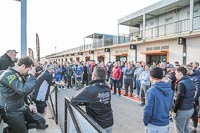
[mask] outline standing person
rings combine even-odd
[[[198,71],[199,73],[200,71],[199,63],[197,62],[193,62],[192,65],[193,69]]]
[[[157,67],[156,62],[152,62],[152,66],[151,64],[150,69],[152,69],[156,67]]]
[[[122,74],[123,78],[123,84],[122,88],[125,89],[125,77],[126,77],[125,73],[128,68],[129,64],[128,66],[128,63],[125,63],[125,65],[122,69],[123,76]]]
[[[140,82],[139,77],[142,72],[143,70],[144,72],[144,68],[142,66],[141,62],[137,62],[137,67],[134,72],[135,80],[136,87],[135,85],[136,89],[136,96],[134,97],[138,98],[140,94],[140,86],[141,86]]]
[[[28,133],[25,123],[25,107],[24,105],[25,101],[24,101],[26,96],[30,94],[34,88],[36,84],[35,73],[35,68],[33,67],[34,63],[30,57],[23,57],[21,58],[20,58],[15,67],[11,67],[6,70],[1,74],[0,79],[0,87],[1,85],[0,94],[1,99],[0,102],[0,106],[4,107],[8,121],[8,125],[13,131],[13,133]],[[28,77],[26,81],[24,80],[24,76],[27,75],[28,73]]]
[[[108,73],[109,79],[110,89],[112,90],[113,85],[112,72],[113,66],[112,62],[109,62],[108,65]]]
[[[173,98],[173,92],[172,92],[170,83],[164,82],[162,80],[163,76],[163,72],[161,68],[157,67],[150,70],[150,78],[152,86],[151,86],[147,92],[147,97],[146,99],[147,101],[144,107],[143,120],[144,124],[146,127],[146,133],[169,133],[169,112],[172,106]]]
[[[116,94],[116,88],[118,88],[118,93],[120,97],[121,95],[121,89],[119,83],[119,81],[122,75],[121,68],[119,67],[117,62],[113,64],[115,65],[114,66],[112,70],[112,78],[114,86],[114,93],[112,94]]]
[[[125,88],[126,92],[125,92],[124,96],[128,96],[128,88],[130,85],[130,97],[132,97],[133,89],[133,85],[134,71],[133,66],[134,65],[130,64],[129,63],[128,68],[124,73],[125,77],[125,80],[124,85],[125,83]]]
[[[145,70],[146,71],[144,71],[140,74],[139,78],[141,85],[141,102],[140,106],[144,106],[145,105],[145,101],[146,93],[150,86],[150,69],[148,65],[146,65],[144,66]]]
[[[192,116],[193,128],[191,132],[192,133],[197,133],[198,121],[199,103],[200,104],[198,100],[200,96],[200,75],[198,70],[193,70],[192,65],[186,65],[187,72],[189,77],[193,82],[195,86],[196,89],[195,92],[193,105],[194,107],[194,112]]]
[[[90,63],[89,68],[90,70],[89,81],[91,81],[92,74],[95,66],[97,66],[95,62],[95,60],[91,60]]]
[[[103,68],[101,67],[95,67],[92,76],[92,81],[91,81],[89,86],[88,86],[83,89],[71,99],[71,103],[74,105],[83,105],[83,103],[86,107],[86,113],[103,128],[108,133],[112,133],[113,117],[111,105],[111,94],[110,89],[106,83],[105,82],[105,72]]]
[[[50,85],[53,85],[54,82],[52,74],[54,73],[54,70],[55,68],[53,64],[49,64],[46,69],[46,71],[45,71],[37,78],[36,85],[31,97],[35,103],[37,108],[38,112],[44,116],[45,116],[46,110],[46,105],[47,107],[46,101],[48,100],[48,96],[50,91]]]
[[[0,70],[5,70],[9,67],[14,67],[14,63],[16,59],[16,54],[18,53],[14,50],[8,50],[5,54],[0,57]]]
[[[89,67],[85,64],[87,63],[83,63],[83,83],[82,81],[83,87],[85,83],[87,87],[88,85],[88,81],[89,75],[90,71],[89,73]]]
[[[83,75],[82,77],[83,73],[83,67],[79,61],[78,64],[78,65],[75,69],[75,73],[76,81],[77,89],[76,90],[80,89],[81,87],[81,83],[83,79]]]
[[[72,89],[71,81],[73,74],[73,70],[72,66],[68,63],[70,62],[67,62],[65,72],[66,70],[66,76],[68,84],[67,83],[67,88],[71,87]]]
[[[174,116],[176,128],[178,133],[190,133],[189,124],[190,119],[194,111],[193,107],[193,103],[195,92],[195,87],[193,83],[189,78],[187,75],[187,71],[184,67],[180,67],[176,69],[175,74],[176,72],[177,84],[175,90],[176,95],[175,98],[174,112],[175,114]]]
[[[35,62],[36,73],[35,75],[36,79],[44,70],[42,66],[39,62]]]

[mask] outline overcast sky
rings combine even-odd
[[[100,33],[117,35],[117,20],[136,11],[161,0],[94,0],[27,0],[27,47],[33,49],[35,55],[36,57],[35,38],[37,32],[40,38],[41,52],[41,57],[51,54],[55,52],[55,47],[57,52],[69,49],[75,47],[79,46],[84,43],[84,37],[93,33]],[[1,17],[0,26],[0,54],[2,55],[6,50],[11,49],[15,49],[20,52],[20,4],[21,3],[13,0],[0,0],[0,19]],[[127,28],[120,27],[120,33],[123,33],[127,32]],[[18,58],[20,56],[19,52]]]

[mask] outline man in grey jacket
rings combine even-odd
[[[13,133],[28,133],[25,123],[25,118],[24,114],[25,108],[24,104],[25,102],[24,100],[27,95],[31,93],[34,88],[36,79],[35,80],[34,74],[35,76],[35,68],[33,68],[34,63],[30,57],[24,57],[20,59],[15,67],[9,68],[2,73],[0,77],[0,102],[0,106],[3,107],[6,113],[6,116],[8,120],[8,126],[12,128]],[[25,81],[23,77],[28,74],[28,77],[26,81]]]
[[[132,98],[133,88],[133,83],[134,71],[133,66],[134,65],[130,64],[129,63],[128,68],[125,72],[125,86],[126,94],[125,92],[124,96],[128,96],[128,88],[130,85],[130,95]]]
[[[140,106],[144,106],[145,104],[145,99],[146,93],[150,86],[150,69],[148,65],[145,65],[145,71],[144,71],[140,74],[139,78],[141,85],[140,89],[141,87],[141,102]]]

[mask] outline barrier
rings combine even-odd
[[[54,119],[57,125],[58,123],[58,103],[57,99],[58,101],[57,97],[57,93],[58,89],[57,86],[54,86],[54,88],[49,94],[50,101],[51,107],[53,114],[53,115],[52,119]],[[55,106],[54,106],[52,98],[52,95],[55,91],[55,99],[54,97],[55,101]]]
[[[73,106],[70,102],[69,98],[67,97],[65,97],[65,109],[64,126],[64,133],[106,133],[104,129],[99,126],[94,120],[89,117],[83,109],[78,106]]]

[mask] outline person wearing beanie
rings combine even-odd
[[[151,133],[155,132],[160,133],[168,133],[169,131],[169,112],[172,107],[173,97],[173,93],[171,88],[171,84],[167,82],[162,81],[163,76],[163,72],[161,68],[157,67],[156,68],[152,68],[150,71],[150,77],[151,85],[152,85],[148,90],[147,92],[146,101],[143,112],[143,122],[146,127],[146,133]]]

